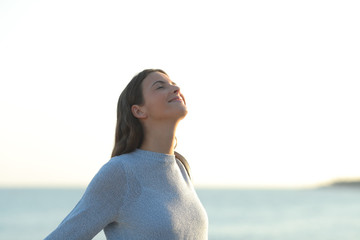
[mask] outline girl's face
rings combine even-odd
[[[159,72],[153,72],[148,75],[142,82],[142,88],[144,100],[144,105],[139,107],[143,115],[139,118],[148,118],[154,120],[164,120],[171,119],[176,120],[183,119],[187,113],[187,109],[185,100],[183,95],[181,94],[180,89],[175,83],[171,81],[167,75]]]

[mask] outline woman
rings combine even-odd
[[[206,212],[197,196],[190,179],[188,163],[181,155],[174,151],[176,144],[175,132],[179,121],[187,115],[187,109],[185,99],[177,85],[171,81],[166,73],[159,69],[146,69],[135,76],[121,94],[118,102],[115,144],[112,154],[112,158],[103,166],[90,183],[78,204],[54,231],[45,240],[60,239],[91,239],[103,228],[107,239],[208,239],[208,220]]]

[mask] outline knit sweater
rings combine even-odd
[[[164,239],[169,240],[188,239],[195,240],[208,238],[208,220],[206,212],[201,203],[182,163],[172,155],[138,149],[132,152],[111,158],[99,171],[94,177],[88,186],[84,194],[76,206],[60,224],[45,240],[80,240],[91,239],[103,229],[108,240],[127,239],[131,240],[140,239],[145,240]]]

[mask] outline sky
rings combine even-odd
[[[114,138],[117,100],[123,89],[135,74],[146,68],[162,68],[179,86],[186,99],[189,112],[177,129],[178,146],[176,150],[186,157],[191,166],[194,184],[203,187],[225,186],[251,188],[276,187],[309,187],[336,179],[360,177],[360,107],[360,3],[356,1],[284,1],[229,1],[158,1],[48,1],[0,0],[0,186],[18,186],[71,187],[86,186],[102,165],[110,159]]]

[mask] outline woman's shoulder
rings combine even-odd
[[[128,163],[130,158],[129,154],[123,154],[121,155],[112,157],[105,163],[102,166],[98,171],[95,177],[95,179],[102,179],[112,177],[110,178],[118,177],[122,178],[126,175],[127,163]]]
[[[103,169],[104,170],[115,171],[116,168],[118,172],[119,171],[126,172],[127,169],[131,169],[135,163],[137,158],[134,156],[133,152],[129,152],[131,153],[126,153],[116,156],[111,157],[107,163],[102,167]]]
[[[110,165],[123,165],[121,166],[128,164],[134,157],[132,152],[128,153],[126,153],[116,156],[111,157],[107,164]]]
[[[98,171],[95,175],[90,184],[91,185],[102,185],[111,186],[112,184],[125,183],[135,167],[133,165],[133,161],[134,157],[131,153],[122,154],[117,156],[111,157]]]
[[[127,154],[122,154],[118,156],[111,157],[98,171],[90,182],[89,187],[98,189],[102,187],[111,188],[111,186],[116,186],[117,189],[123,185],[125,187],[128,178],[132,168],[130,163],[133,157],[131,153]]]

